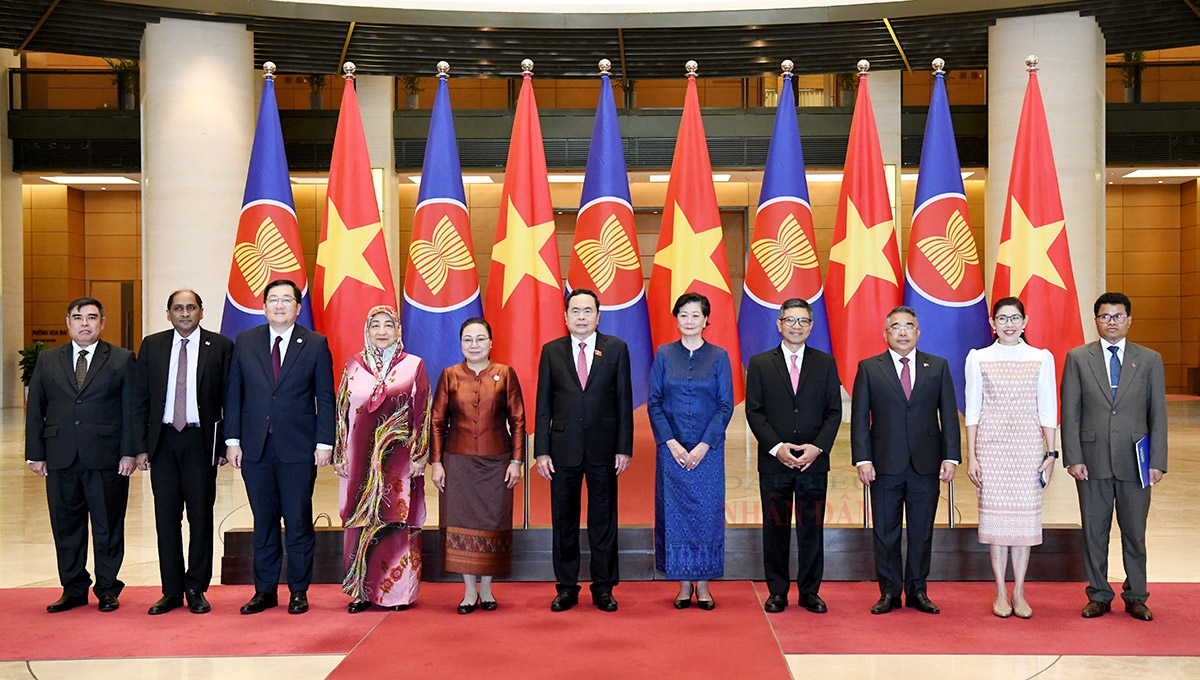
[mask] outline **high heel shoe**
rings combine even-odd
[[[676,598],[673,603],[675,609],[680,610],[690,607],[692,597],[695,593],[694,584],[686,597]]]
[[[709,599],[705,600],[701,599],[697,596],[696,602],[699,609],[706,611],[712,611],[715,607],[715,601],[710,594]]]
[[[1014,610],[1012,605],[1005,599],[998,598],[994,601],[993,608],[993,612],[995,616],[1002,618],[1007,618],[1012,615]]]
[[[1024,619],[1028,619],[1032,617],[1033,613],[1032,609],[1026,600],[1014,598],[1012,610],[1013,614],[1019,618]]]

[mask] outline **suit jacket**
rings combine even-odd
[[[1167,472],[1167,417],[1163,360],[1160,354],[1143,346],[1127,341],[1116,398],[1112,397],[1107,368],[1109,355],[1098,340],[1072,349],[1067,355],[1061,388],[1063,464],[1067,466],[1083,463],[1087,465],[1089,479],[1115,479],[1134,482],[1139,480],[1134,444],[1143,436],[1149,435],[1151,468]]]
[[[134,388],[135,356],[133,352],[100,340],[92,346],[93,356],[82,388],[77,388],[71,342],[49,349],[40,355],[30,383],[26,415],[26,440],[25,459],[31,461],[46,461],[50,470],[66,469],[78,458],[83,466],[91,470],[117,469],[121,457],[135,456],[131,423]]]
[[[805,348],[800,371],[800,380],[796,394],[792,394],[790,374],[782,348],[778,347],[752,357],[749,364],[746,385],[746,419],[758,442],[758,473],[781,474],[791,470],[769,453],[778,443],[813,444],[824,451],[805,472],[825,474],[830,470],[829,455],[840,427],[842,411],[840,385],[836,363],[831,355],[809,347]]]
[[[134,450],[139,454],[146,453],[153,460],[164,424],[163,419],[166,404],[174,328],[144,337],[137,361],[133,414],[134,430]],[[212,462],[225,457],[224,435],[222,424],[222,409],[233,350],[233,341],[219,334],[199,327],[198,334],[194,332],[188,346],[189,351],[197,351],[196,396],[203,441]]]
[[[294,327],[277,382],[273,379],[269,326],[265,324],[239,333],[234,349],[224,406],[225,438],[239,439],[245,460],[256,461],[262,457],[269,428],[274,435],[274,451],[282,462],[311,462],[317,443],[333,445],[335,441],[335,415],[332,358],[326,338],[299,325]]]
[[[593,465],[613,465],[617,454],[632,456],[633,431],[630,363],[627,345],[617,337],[598,333],[586,389],[581,388],[572,351],[572,335],[548,342],[543,346],[539,364],[534,455],[550,455],[555,466],[577,467],[586,462]]]
[[[913,354],[916,364],[916,375],[910,399],[906,400],[889,351],[860,361],[853,389],[851,425],[852,460],[854,464],[871,461],[878,473],[891,475],[903,472],[910,462],[918,474],[937,474],[942,460],[961,462],[961,439],[956,398],[950,371],[946,359],[918,351]]]

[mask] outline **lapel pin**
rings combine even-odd
[[[1137,368],[1136,363],[1131,363],[1131,365],[1133,368]]]
[[[594,350],[594,356],[598,357],[602,357],[602,352],[597,349],[598,350]]]
[[[495,382],[499,382],[500,380],[499,376],[498,375],[494,375],[493,378]]]
[[[929,364],[928,363],[924,363],[922,364],[923,368],[928,368],[929,366]]]
[[[297,338],[296,341],[297,344],[301,344],[303,341],[303,339],[301,338]]]
[[[204,345],[209,346],[211,345],[211,341],[205,341]]]

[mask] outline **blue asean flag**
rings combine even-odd
[[[568,289],[586,288],[595,291],[600,301],[599,331],[622,338],[627,344],[630,356],[634,408],[643,404],[648,400],[649,376],[653,355],[643,276],[621,138],[609,74],[604,70],[589,152],[567,277]]]
[[[946,358],[951,369],[960,411],[965,407],[965,358],[970,349],[988,346],[992,341],[980,259],[971,227],[943,75],[940,70],[936,73],[922,149],[907,258],[904,303],[917,311],[920,326],[924,331],[920,345],[921,350]]]
[[[309,293],[274,88],[274,65],[269,62],[264,64],[265,78],[232,261],[220,333],[234,340],[240,332],[265,323],[262,295],[268,283],[288,278],[303,291],[298,323],[310,329],[313,325]]]
[[[830,334],[824,299],[821,274],[815,246],[814,229],[790,73],[786,70],[769,149],[749,251],[744,289],[738,322],[742,361],[747,367],[752,356],[780,345],[781,339],[777,324],[782,303],[791,298],[806,299],[813,306],[813,326],[806,345],[831,353]]]
[[[405,351],[420,357],[424,361],[430,380],[436,382],[444,368],[463,362],[459,330],[462,323],[469,318],[483,316],[478,279],[449,94],[447,73],[441,73],[432,112],[405,274],[404,299],[401,315]]]

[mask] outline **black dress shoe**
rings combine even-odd
[[[771,613],[779,613],[785,610],[788,604],[786,594],[771,594],[764,603],[764,611]]]
[[[618,604],[614,597],[609,593],[602,593],[593,595],[592,599],[595,606],[602,611],[609,612],[614,612],[618,610]]]
[[[495,600],[486,600],[480,599],[479,602],[480,608],[485,611],[495,611],[498,607],[498,602]]]
[[[871,608],[871,613],[875,615],[885,614],[894,610],[899,609],[901,605],[899,597],[888,594],[883,594],[879,599]]]
[[[929,614],[940,614],[940,609],[928,598],[926,593],[922,591],[906,598],[906,605],[911,608],[914,608],[921,612]]]
[[[111,612],[116,611],[119,607],[119,601],[117,595],[101,595],[98,597],[99,603],[98,607],[100,612]]]
[[[240,613],[245,615],[261,613],[267,609],[277,607],[278,605],[278,597],[276,593],[262,593],[256,592],[252,598],[244,605],[240,609]]]
[[[461,615],[469,614],[473,612],[478,608],[479,602],[478,597],[476,601],[469,604],[460,603],[457,608],[457,613]]]
[[[409,605],[400,604],[402,605],[395,605],[390,608],[393,611],[399,612],[407,610],[409,607]]]
[[[705,600],[701,599],[697,596],[696,604],[698,608],[704,611],[712,611],[715,607],[715,601],[710,594],[710,599]]]
[[[186,592],[186,600],[188,604],[189,611],[194,614],[204,614],[211,611],[211,605],[207,600],[204,592],[189,589]]]
[[[1145,603],[1140,601],[1125,602],[1125,611],[1130,614],[1133,618],[1144,621],[1151,621],[1153,617],[1152,613]]]
[[[305,613],[309,610],[309,606],[306,591],[296,591],[291,593],[288,608],[288,614],[301,614]]]
[[[690,607],[692,598],[690,594],[688,597],[680,599],[680,598],[673,600],[673,605],[675,609],[680,610],[685,609]]]
[[[88,605],[88,598],[86,594],[85,595],[73,596],[64,595],[57,600],[46,607],[47,612],[52,613],[57,613],[64,612],[77,607]]]
[[[348,603],[347,608],[348,613],[355,614],[365,611],[371,607],[371,602],[367,600],[354,600]]]
[[[814,613],[826,613],[828,609],[827,605],[817,593],[801,595],[798,604],[803,607],[808,611]]]
[[[149,608],[147,614],[154,615],[161,615],[183,606],[184,603],[182,594],[165,594]]]
[[[578,595],[575,593],[564,591],[558,593],[552,602],[550,607],[552,612],[560,612],[569,610],[578,603]]]
[[[1111,604],[1108,602],[1091,600],[1082,608],[1081,615],[1084,618],[1097,618],[1110,611],[1111,611]]]

